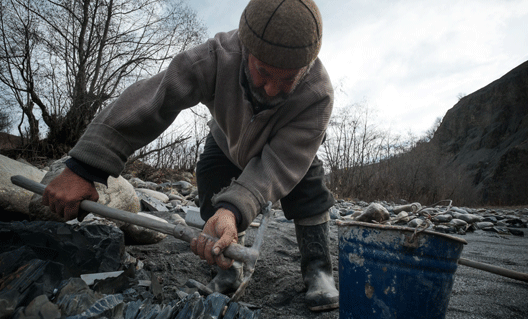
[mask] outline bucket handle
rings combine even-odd
[[[411,248],[416,248],[420,247],[420,244],[418,239],[417,236],[420,232],[422,232],[426,229],[431,225],[430,219],[426,219],[420,226],[416,227],[412,235],[411,236],[405,235],[405,239],[403,245],[403,246]]]
[[[416,248],[420,247],[420,244],[415,232],[411,235],[405,235],[404,234],[405,238],[403,245],[405,247],[412,248]]]

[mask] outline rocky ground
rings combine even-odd
[[[316,314],[306,309],[303,298],[304,290],[301,278],[299,261],[300,257],[297,247],[293,223],[286,221],[279,210],[270,224],[256,269],[242,301],[261,309],[261,318],[339,318],[339,311],[335,310]],[[446,318],[527,318],[528,310],[528,284],[523,282],[464,266],[458,266]],[[179,287],[184,287],[188,279],[193,279],[206,284],[214,275],[215,270],[193,255],[186,243],[173,238],[167,238],[158,244],[145,246],[127,246],[127,252],[145,262],[145,268],[153,270],[163,286],[164,298],[175,298],[175,294]],[[468,243],[464,248],[462,257],[521,272],[528,273],[528,238],[524,236],[506,235],[491,231],[477,230],[456,237],[464,238]],[[338,227],[333,219],[331,225],[331,244],[335,278],[338,283]],[[249,228],[247,245],[251,244],[258,228]],[[510,215],[515,211],[494,211],[498,214]],[[159,217],[169,218],[168,213],[162,214],[158,213]],[[528,232],[525,228],[518,228],[524,234]]]
[[[467,240],[461,257],[528,274],[528,240],[527,235],[528,207],[476,209],[457,207],[452,202],[444,202],[433,207],[424,207],[416,202],[412,204],[379,202],[375,204],[380,210],[376,218],[365,218],[365,213],[372,204],[359,201],[338,201],[331,211],[330,239],[335,281],[339,284],[338,220],[355,220],[369,221],[375,219],[393,225],[424,228],[449,234]],[[304,303],[305,290],[300,273],[300,254],[297,247],[294,224],[285,219],[280,207],[276,208],[266,233],[256,268],[241,303],[262,318],[339,318],[339,310],[316,313],[309,311]],[[215,268],[208,265],[192,253],[188,243],[169,236],[154,244],[135,245],[127,243],[125,250],[138,267],[134,281],[134,292],[114,291],[125,296],[126,307],[131,307],[130,300],[149,299],[151,303],[163,305],[173,304],[187,294],[193,295],[197,290],[186,285],[190,279],[206,284],[215,276]],[[460,265],[456,271],[446,318],[453,319],[486,318],[528,318],[528,283]],[[186,208],[193,205],[194,193],[191,179],[180,176],[170,176],[171,172],[156,171],[138,176],[150,182],[141,181],[134,170],[145,171],[140,168],[132,167],[127,178],[141,200],[142,210],[172,223],[189,217]],[[247,230],[246,247],[251,245],[257,232],[257,225]],[[162,202],[140,188],[162,193]],[[151,281],[155,283],[138,287],[138,280]],[[6,291],[1,283],[5,278],[0,277],[0,295]],[[163,184],[167,179],[173,180],[185,179],[169,184]],[[341,300],[342,304],[350,303],[354,300]],[[417,293],[402,291],[402,295]],[[0,235],[6,236],[10,232],[3,231]],[[0,301],[0,314],[3,305]],[[341,286],[340,290],[348,288]]]

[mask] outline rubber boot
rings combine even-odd
[[[332,272],[332,263],[329,248],[329,242],[328,238],[329,228],[328,222],[313,226],[307,226],[295,225],[297,240],[301,254],[301,271],[304,283],[307,289],[305,298],[309,309],[315,312],[334,309],[339,307],[339,293],[336,287]]]
[[[241,262],[235,261],[229,269],[225,270],[217,267],[218,271],[216,276],[207,284],[207,288],[211,289],[212,291],[221,293],[225,294],[236,291],[242,282],[243,276],[243,265]],[[238,244],[243,246],[245,241],[244,239],[245,235],[245,232],[238,234]]]

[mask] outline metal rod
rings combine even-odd
[[[499,275],[510,278],[526,282],[528,282],[528,274],[515,271],[506,269],[501,267],[490,265],[491,264],[482,263],[467,259],[463,258],[459,258],[458,264],[478,269]]]
[[[190,243],[193,238],[197,238],[200,234],[200,231],[185,225],[165,223],[146,217],[112,208],[89,200],[83,200],[80,204],[81,209],[100,215],[104,217],[140,226],[173,236]],[[259,254],[258,250],[253,249],[233,243],[229,245],[223,253],[226,257],[246,263],[256,262]],[[12,183],[16,185],[24,188],[40,195],[43,194],[46,186],[20,175],[11,176]],[[216,238],[210,238],[216,241]]]

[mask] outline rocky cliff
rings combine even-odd
[[[519,205],[528,203],[528,60],[500,78],[481,89],[463,98],[451,109],[447,112],[431,143],[437,143],[441,149],[452,155],[449,166],[464,167],[473,180],[481,196],[483,203],[498,205]]]

